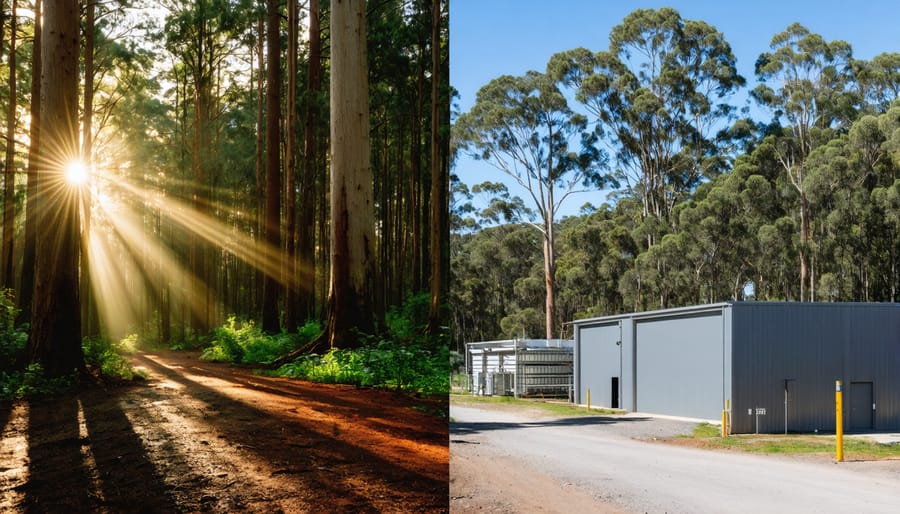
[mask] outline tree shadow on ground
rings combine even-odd
[[[254,390],[282,397],[297,399],[307,405],[311,405],[322,411],[337,413],[347,417],[359,417],[358,423],[401,437],[415,438],[418,442],[446,448],[447,443],[446,434],[439,438],[412,426],[399,426],[393,416],[386,410],[393,409],[406,411],[414,406],[423,407],[432,411],[448,412],[449,400],[446,396],[439,398],[432,397],[420,398],[401,392],[371,389],[365,389],[365,394],[356,398],[338,397],[325,387],[334,387],[350,389],[360,389],[349,385],[336,385],[311,387],[302,381],[280,377],[259,376],[250,378],[231,372],[235,367],[206,363],[210,366],[203,367],[202,374],[224,380]],[[383,402],[384,412],[378,417],[371,417],[373,395],[375,400]],[[188,372],[200,369],[195,367],[187,367]],[[137,356],[143,363],[147,357]]]
[[[479,433],[506,430],[512,430],[545,427],[581,427],[600,426],[621,423],[629,423],[645,421],[651,418],[637,417],[583,416],[539,421],[507,422],[450,422],[450,435],[455,436],[475,435]]]
[[[273,473],[289,475],[309,491],[311,503],[331,512],[378,512],[388,509],[404,509],[403,501],[415,501],[417,510],[447,511],[449,498],[449,467],[443,477],[397,465],[368,450],[364,440],[355,445],[342,440],[336,424],[320,420],[275,415],[225,395],[145,356],[140,355],[135,358],[153,373],[182,386],[181,394],[189,395],[210,407],[200,420],[214,429],[232,446],[251,451],[264,461],[272,463],[276,469]],[[331,403],[353,408],[353,403],[324,396],[312,398],[260,384],[219,373],[210,374],[197,368],[187,368],[187,372],[209,376],[228,381],[238,386],[305,401],[321,403],[323,414]],[[198,413],[179,405],[183,415],[196,417]],[[165,395],[157,391],[151,394],[159,395],[158,401],[165,401]],[[371,490],[365,494],[359,494],[360,487]],[[381,500],[373,503],[372,496],[381,496]]]
[[[11,416],[14,405],[12,401],[0,400],[0,435],[5,431],[6,425],[9,420]]]
[[[25,492],[24,511],[29,512],[86,512],[109,511],[149,512],[176,512],[175,507],[154,467],[147,458],[139,437],[134,433],[128,420],[115,402],[97,400],[107,392],[90,391],[76,395],[30,401],[28,419],[28,480],[18,488]],[[80,428],[83,419],[86,431]]]

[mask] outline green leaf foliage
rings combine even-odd
[[[351,384],[360,387],[379,387],[428,395],[449,393],[450,384],[450,371],[451,357],[446,334],[430,337],[426,332],[429,303],[429,295],[425,294],[411,296],[400,308],[392,308],[386,317],[387,331],[383,336],[368,337],[362,347],[355,349],[333,349],[323,355],[305,355],[279,368],[274,374],[325,383],[336,383]]]
[[[137,378],[146,378],[145,373],[135,371],[133,366],[126,356],[137,351],[138,339],[137,335],[130,335],[117,342],[112,342],[108,339],[100,337],[84,338],[82,345],[86,366],[96,374],[108,380],[123,380],[128,381]]]
[[[314,338],[322,331],[317,322],[310,322],[299,329],[297,334],[287,334],[269,335],[263,332],[261,328],[252,321],[238,321],[236,317],[231,316],[225,325],[215,328],[212,332],[210,344],[202,351],[201,359],[222,362],[253,364],[268,364]]]
[[[770,119],[739,118],[729,99],[745,85],[724,35],[700,20],[685,20],[673,9],[639,9],[612,30],[608,50],[571,49],[551,56],[546,73],[567,98],[575,98],[594,130],[592,144],[610,151],[613,171],[622,183],[607,195],[608,203],[553,222],[555,238],[555,327],[579,318],[724,301],[837,301],[898,302],[900,295],[900,80],[897,53],[883,53],[870,61],[854,60],[849,42],[829,41],[796,23],[770,38],[770,51],[758,56],[756,73],[759,84],[749,95]],[[474,217],[451,233],[453,344],[462,353],[462,343],[516,337],[543,337],[545,282],[540,238],[527,236],[530,225],[516,218],[495,215],[486,223]],[[489,119],[500,135],[520,121],[500,106]],[[508,206],[509,195],[502,187],[478,188],[494,197],[486,205]],[[459,135],[467,135],[472,120],[487,112],[474,108],[460,117]],[[509,91],[513,78],[500,77],[483,91]],[[456,184],[453,193],[473,198],[465,184]],[[485,142],[468,136],[469,146]],[[478,213],[471,207],[460,215]]]

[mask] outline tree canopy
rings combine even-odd
[[[900,192],[900,109],[896,53],[886,52],[868,61],[854,59],[850,42],[828,41],[796,23],[771,38],[770,49],[755,61],[757,86],[749,92],[759,120],[740,113],[731,102],[746,87],[724,35],[703,21],[685,20],[674,9],[639,9],[612,30],[608,50],[573,49],[552,55],[546,70],[573,117],[584,116],[595,153],[607,152],[614,181],[606,182],[607,203],[554,221],[557,239],[555,327],[575,318],[730,300],[897,301],[900,284],[900,234],[897,223]],[[452,275],[453,338],[456,343],[497,338],[542,336],[547,323],[541,319],[542,275],[540,241],[521,217],[505,215],[520,201],[513,181],[508,186],[455,184],[453,191]],[[471,112],[462,114],[454,129],[458,148],[465,149],[471,116],[481,115],[480,99]],[[491,124],[500,128],[516,119],[497,110]],[[526,78],[501,77],[482,91]],[[472,195],[487,195],[486,209],[475,208]]]

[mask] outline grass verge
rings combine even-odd
[[[708,449],[726,449],[761,454],[811,455],[834,456],[836,443],[834,435],[793,434],[784,435],[776,434],[740,434],[722,438],[718,426],[705,423],[698,424],[691,435],[682,436],[678,439],[688,439],[696,446]],[[887,444],[854,437],[844,437],[844,452],[845,460],[879,460],[900,458],[900,444]]]
[[[577,416],[620,415],[625,411],[599,408],[586,409],[561,400],[522,398],[515,398],[511,396],[481,396],[468,393],[450,393],[450,403],[453,405],[478,407],[483,406],[494,406],[514,408],[529,408],[538,409],[557,416],[564,416],[568,417]]]

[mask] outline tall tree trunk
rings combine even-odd
[[[440,135],[442,115],[441,78],[441,0],[434,0],[432,4],[432,35],[431,140],[431,189],[430,193],[431,215],[430,230],[431,242],[430,251],[431,265],[430,288],[431,295],[429,313],[428,332],[434,336],[440,332],[442,323],[441,306],[445,292],[443,288],[443,254],[446,250],[448,235],[443,233],[443,217],[449,206],[445,204],[443,192],[444,182],[442,174],[441,149],[441,139]]]
[[[544,222],[545,228],[543,245],[544,261],[545,284],[546,290],[545,309],[546,331],[545,335],[548,340],[553,338],[555,309],[555,275],[556,271],[555,252],[555,233],[553,223],[555,214],[553,213],[552,196],[548,206],[549,210]]]
[[[40,74],[35,71],[42,69],[42,23],[35,23],[32,59],[32,68],[31,89],[30,112],[31,117],[26,190],[26,205],[25,238],[23,253],[23,263],[19,290],[20,322],[30,322],[34,283],[36,234],[38,229],[39,208],[40,202],[38,196],[38,151],[40,147],[40,113],[41,81]],[[42,19],[42,0],[35,0],[35,19]]]
[[[423,256],[427,254],[425,239],[422,235],[426,232],[423,228],[424,214],[428,210],[424,207],[423,180],[424,176],[422,160],[422,129],[425,65],[419,65],[417,72],[417,81],[412,120],[410,144],[410,158],[411,162],[410,179],[410,216],[412,236],[411,242],[412,268],[410,289],[417,292],[422,290],[424,267],[424,261]],[[419,44],[425,46],[424,37]],[[398,159],[402,160],[402,153]]]
[[[17,105],[16,96],[16,65],[17,0],[11,0],[9,51],[9,75],[8,79],[9,99],[9,106],[7,124],[3,203],[2,238],[2,281],[3,288],[14,288],[15,204],[15,146],[16,112]]]
[[[284,198],[285,260],[285,306],[285,329],[292,334],[298,328],[298,282],[296,260],[296,187],[295,183],[296,169],[297,114],[296,109],[298,57],[298,36],[299,20],[297,0],[288,0],[288,37],[287,72],[288,76],[287,87],[285,130],[285,154],[286,160]]]
[[[265,251],[278,253],[280,246],[280,132],[281,76],[280,13],[278,0],[267,0],[267,29],[266,33],[267,45],[266,114],[266,183],[265,236],[267,245]],[[263,306],[263,331],[274,334],[280,330],[278,303],[279,279],[270,272],[265,276]]]
[[[319,139],[318,134],[319,113],[318,98],[321,87],[321,37],[319,0],[310,0],[309,6],[308,85],[305,103],[304,156],[303,173],[301,177],[300,192],[301,196],[298,229],[298,268],[297,279],[299,284],[298,299],[298,308],[300,315],[310,319],[315,316],[316,281],[315,266],[315,213],[317,176],[319,175],[318,156]]]
[[[370,166],[367,53],[365,24],[366,4],[365,0],[334,0],[332,4],[331,35],[331,163],[331,263],[328,335],[331,347],[354,347],[360,345],[353,329],[369,334],[374,329],[372,280],[375,268],[374,239],[374,213],[372,176]]]
[[[809,249],[810,215],[809,211],[810,207],[809,202],[805,194],[801,190],[800,195],[800,248],[799,252],[800,266],[800,301],[814,301],[809,295],[810,287],[810,266]]]
[[[261,14],[257,22],[257,36],[256,53],[258,66],[257,79],[257,107],[256,130],[255,163],[256,191],[256,238],[257,254],[262,255],[263,251],[265,226],[264,222],[265,218],[264,154],[265,144],[264,138],[265,118],[265,80],[263,72],[264,64],[265,25],[263,16]],[[264,275],[261,269],[257,268],[253,270],[255,286],[253,293],[254,305],[262,305]],[[257,307],[253,307],[255,312]]]
[[[93,160],[93,130],[94,62],[95,0],[87,0],[86,10],[84,54],[84,89],[82,143],[82,160],[88,170],[92,170]],[[83,326],[83,336],[95,336],[99,334],[99,316],[97,303],[92,288],[92,275],[90,262],[89,243],[91,235],[91,193],[90,188],[84,188],[83,195],[84,216],[81,254],[82,280],[81,286]]]
[[[192,208],[202,216],[208,212],[210,199],[209,174],[211,143],[210,133],[212,85],[212,69],[206,62],[212,49],[208,42],[210,37],[206,6],[201,2],[197,31],[197,42],[198,46],[194,68],[194,126],[192,159],[193,185]],[[210,329],[210,293],[208,272],[207,245],[201,237],[192,232],[191,251],[191,268],[193,272],[191,287],[191,300],[192,326],[198,334],[206,334]]]
[[[39,225],[42,229],[42,237],[37,240],[35,286],[32,308],[32,322],[27,351],[29,362],[41,364],[48,376],[60,376],[85,368],[81,343],[81,327],[78,274],[79,225],[78,195],[64,183],[64,167],[78,154],[78,112],[77,97],[79,50],[79,16],[78,0],[58,0],[48,4],[44,14],[41,114],[46,129],[42,130],[39,193],[47,204],[40,212]]]

